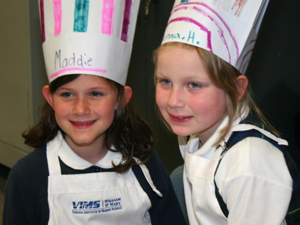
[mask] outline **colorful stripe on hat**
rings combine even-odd
[[[74,32],[85,32],[87,31],[88,23],[89,5],[89,0],[76,0],[75,4],[74,21]]]
[[[237,58],[238,59],[240,53],[239,52],[239,48],[236,40],[232,33],[230,28],[226,22],[223,19],[216,11],[206,4],[201,2],[202,3],[196,2],[188,2],[186,0],[182,0],[183,3],[179,4],[172,9],[171,15],[175,12],[180,10],[184,10],[191,9],[196,11],[200,13],[208,18],[218,27],[219,31],[220,38],[221,38],[228,51],[229,63],[231,63],[231,56],[226,39],[224,37],[224,32],[221,27],[215,19],[200,8],[198,6],[206,8],[208,10],[214,14],[222,23],[226,28],[235,45]],[[207,37],[209,38],[208,45],[208,49],[213,52],[211,46],[209,46],[209,43],[211,43],[211,37]],[[192,8],[187,8],[187,6],[192,6]],[[192,22],[190,21],[184,20],[187,22]],[[167,24],[170,24],[171,20],[170,22]],[[196,22],[199,24],[201,23]]]
[[[51,80],[52,79],[58,76],[63,73],[70,71],[87,71],[96,72],[105,73],[108,71],[106,70],[92,68],[88,68],[76,67],[70,67],[68,68],[62,69],[55,73],[50,76]]]
[[[128,40],[128,36],[130,20],[130,17],[132,5],[132,0],[125,0],[125,5],[124,9],[123,22],[122,32],[121,39],[122,41],[127,42]]]
[[[102,18],[102,23],[101,32],[104,34],[111,35],[113,31],[112,23],[113,19],[114,7],[114,0],[103,0]]]
[[[73,31],[76,32],[87,32],[88,25],[89,9],[89,0],[75,0],[74,20]],[[109,35],[113,34],[113,20],[115,4],[114,6],[114,0],[103,0],[102,17],[101,19],[102,23],[101,29],[101,33]],[[132,0],[125,0],[125,4],[123,16],[122,30],[120,39],[125,42],[129,41],[128,40],[128,36],[130,23],[130,18],[132,6]],[[53,0],[54,29],[54,35],[58,37],[61,33],[62,19],[63,14],[62,9],[62,0]],[[40,15],[42,34],[42,39],[44,43],[46,40],[45,28],[44,13],[44,0],[40,0]]]
[[[44,14],[44,0],[40,0],[40,18],[41,28],[42,36],[42,40],[44,43],[46,39],[45,36],[45,29]]]
[[[55,29],[54,27],[55,31],[55,36],[59,36],[61,31],[61,25],[62,13],[61,4],[61,0],[53,0],[53,9],[54,17]]]

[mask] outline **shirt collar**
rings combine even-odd
[[[205,158],[210,159],[212,158],[216,148],[217,147],[213,146],[220,137],[222,129],[227,126],[229,118],[230,117],[226,116],[215,132],[213,134],[204,144],[201,148],[198,148],[199,143],[199,139],[196,135],[192,135],[185,149],[190,153],[195,154],[196,154]],[[249,108],[244,106],[239,105],[238,107],[242,107],[241,112],[242,112],[240,116],[237,116],[233,123],[232,122],[232,127],[236,126],[239,124],[242,119],[246,118],[249,112]],[[229,132],[225,138],[226,142],[229,137],[230,137],[231,133],[231,131],[229,131]]]
[[[112,162],[116,165],[117,165],[121,162],[122,158],[122,154],[118,152],[107,151],[106,155],[100,160],[95,164],[93,164],[87,161],[76,154],[69,146],[62,137],[62,136],[61,132],[58,132],[57,136],[59,137],[54,140],[55,141],[61,142],[59,145],[60,147],[58,151],[58,155],[63,162],[68,166],[74,169],[76,169],[81,170],[86,169],[92,166],[97,166],[103,168],[112,168]],[[115,150],[115,149],[112,145],[111,149]]]

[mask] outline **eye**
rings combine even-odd
[[[73,94],[69,92],[65,92],[61,94],[62,97],[66,97],[66,98],[74,96],[73,95]]]
[[[170,80],[166,79],[161,79],[158,81],[164,85],[171,85],[172,84]]]
[[[188,84],[189,87],[193,89],[199,88],[202,86],[198,83],[192,82]]]
[[[103,96],[103,93],[94,91],[95,92],[91,92],[90,95],[93,96],[97,97],[98,96]]]

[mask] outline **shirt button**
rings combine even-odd
[[[100,168],[95,168],[95,172],[99,172],[100,170]]]

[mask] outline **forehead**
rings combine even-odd
[[[94,75],[81,74],[75,79],[69,82],[64,84],[61,86],[62,88],[66,87],[83,88],[113,88],[109,81],[107,79],[100,76]]]
[[[170,76],[174,75],[187,78],[191,77],[197,77],[201,76],[203,78],[209,78],[204,64],[198,53],[195,48],[187,48],[180,46],[171,46],[159,51],[157,61],[157,66],[156,75]]]

